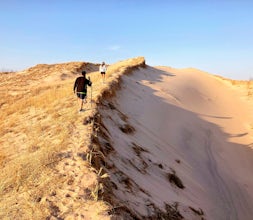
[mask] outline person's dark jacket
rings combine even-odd
[[[87,85],[90,86],[92,85],[92,82],[86,78],[82,76],[83,77],[78,77],[75,82],[74,85],[74,89],[73,87],[74,93],[77,92],[87,92]]]

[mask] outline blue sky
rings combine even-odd
[[[181,68],[194,67],[213,74],[235,79],[246,79],[253,78],[253,1],[249,0],[144,0],[95,0],[91,1],[71,0],[0,0],[0,70],[22,70],[40,63],[45,63],[49,64],[73,61],[83,61],[99,63],[103,61],[110,64],[129,58],[140,56],[144,56],[148,65],[160,65]]]

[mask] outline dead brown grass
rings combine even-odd
[[[57,90],[48,88],[41,92],[36,96],[24,98],[12,104],[1,116],[1,136],[4,143],[1,147],[2,153],[5,157],[1,160],[2,167],[0,175],[0,192],[1,198],[5,198],[0,210],[0,216],[12,219],[14,216],[23,219],[43,219],[48,213],[44,203],[39,200],[47,195],[50,190],[49,186],[56,189],[60,182],[58,175],[54,175],[49,165],[59,160],[57,153],[70,145],[69,141],[71,137],[71,126],[74,122],[75,118],[67,114],[63,118],[63,113],[56,108],[64,108],[69,113],[71,107],[61,103],[60,100],[67,100],[69,92],[63,86]],[[62,127],[62,125],[66,125],[66,119],[68,127]],[[13,207],[19,207],[14,210]]]
[[[232,85],[232,86],[237,87],[241,89],[243,88],[245,92],[245,96],[247,96],[247,98],[251,98],[253,94],[253,81],[252,79],[246,80],[235,80],[229,79],[219,76],[215,76],[215,77],[220,79],[221,80],[225,81]]]
[[[85,69],[93,82],[92,91],[93,100],[97,102],[106,94],[111,94],[121,75],[126,73],[132,68],[145,64],[144,58],[136,58],[120,62],[109,67],[106,84],[101,84],[100,75],[97,71],[99,65],[80,62],[51,65],[39,65],[19,73],[1,75],[0,92],[0,106],[1,110],[0,121],[0,166],[1,170],[0,177],[0,219],[45,219],[50,216],[57,218],[71,216],[70,220],[75,218],[71,215],[79,210],[81,214],[87,210],[93,210],[88,215],[94,216],[91,219],[108,219],[104,211],[109,207],[104,203],[92,201],[92,195],[83,196],[79,191],[83,193],[85,188],[80,187],[90,187],[90,192],[94,193],[95,200],[99,200],[99,196],[102,189],[99,174],[96,182],[90,183],[88,178],[83,178],[84,174],[89,176],[93,175],[88,163],[79,156],[89,144],[89,140],[92,123],[83,124],[83,117],[92,117],[96,110],[88,111],[82,118],[77,113],[76,98],[73,94],[72,87],[78,72]]]

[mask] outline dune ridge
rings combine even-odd
[[[88,155],[91,148],[91,136],[93,128],[93,118],[96,113],[96,104],[108,90],[110,94],[110,88],[119,75],[145,63],[144,58],[137,58],[128,60],[108,66],[107,84],[101,84],[97,64],[81,62],[66,63],[53,65],[38,65],[21,72],[1,75],[1,115],[0,119],[1,131],[0,163],[1,167],[0,182],[0,219],[109,219],[112,214],[107,214],[112,207],[98,197],[100,184],[99,180],[101,172],[92,168]],[[90,102],[90,89],[87,106],[87,111],[79,115],[76,97],[73,93],[73,84],[76,77],[80,74],[82,70],[86,70],[93,83],[92,90],[92,102]]]
[[[0,119],[1,127],[0,164],[1,168],[0,179],[0,218],[5,219],[172,219],[251,219],[253,203],[251,170],[252,164],[252,118],[251,83],[232,82],[192,68],[186,69],[176,69],[169,67],[153,67],[146,65],[144,57],[137,57],[111,64],[108,69],[106,84],[101,83],[98,64],[79,62],[51,65],[41,64],[21,72],[1,75],[0,94],[2,115]],[[92,89],[88,89],[88,100],[93,99],[85,105],[86,111],[81,114],[77,113],[78,107],[72,89],[74,80],[82,70],[86,70],[93,83]],[[18,85],[13,87],[14,79],[17,79]]]

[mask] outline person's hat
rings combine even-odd
[[[86,75],[86,71],[82,71],[82,75]]]

